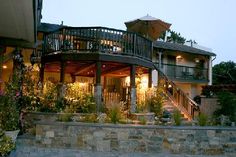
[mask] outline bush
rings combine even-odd
[[[202,113],[198,116],[197,121],[198,119],[198,124],[201,126],[206,126],[207,124],[208,119],[207,115],[206,115]]]
[[[5,135],[3,131],[0,130],[0,156],[3,157],[8,155],[15,147],[15,145],[11,138]]]
[[[0,128],[2,128],[4,130],[10,131],[19,129],[19,111],[17,109],[15,101],[11,98],[7,96],[0,96]]]
[[[220,115],[228,116],[230,120],[231,121],[235,122],[236,120],[236,95],[232,94],[234,93],[226,92],[222,92],[218,93],[218,106],[219,104],[220,108],[214,112],[214,114],[216,117],[222,116]]]
[[[160,117],[162,113],[162,107],[164,102],[163,89],[161,87],[161,86],[157,88],[155,92],[155,95],[153,96],[148,100],[147,101],[149,105],[150,109],[150,111],[155,113],[155,117],[156,116]]]
[[[181,115],[180,111],[176,110],[175,110],[173,114],[173,118],[175,123],[175,125],[179,126],[181,123]]]
[[[115,124],[119,122],[121,118],[121,114],[120,109],[118,105],[113,105],[111,109],[109,110],[108,117],[110,118],[111,122]]]

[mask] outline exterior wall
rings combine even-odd
[[[214,112],[214,110],[215,112],[218,107],[219,109],[219,106],[217,104],[217,98],[203,98],[202,96],[201,100],[200,111],[209,117],[212,117]]]
[[[36,146],[50,148],[75,148],[80,150],[84,150],[106,152],[114,151],[117,152],[155,152],[153,153],[169,152],[179,154],[189,154],[212,155],[232,155],[236,153],[236,128],[205,127],[170,127],[148,126],[115,125],[111,124],[101,124],[69,123],[58,122],[50,123],[38,122],[36,125]]]
[[[201,95],[202,87],[203,84],[191,83],[185,83],[175,82],[178,87],[182,90],[188,95],[189,95],[189,97],[193,99],[195,96],[200,95]]]

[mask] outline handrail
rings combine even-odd
[[[208,69],[206,68],[193,67],[189,66],[178,65],[170,64],[166,64],[162,63],[162,70],[165,75],[172,79],[185,80],[204,81],[208,81]]]
[[[152,42],[146,38],[139,35],[135,33],[110,28],[102,27],[63,27],[55,31],[45,34],[44,45],[44,49],[43,56],[55,52],[66,52],[68,51],[77,53],[87,51],[85,52],[111,53],[117,55],[127,55],[134,56],[145,59],[151,61],[152,57]]]
[[[159,77],[158,82],[159,80],[159,85],[163,85],[164,84],[165,91],[167,94],[169,98],[172,102],[179,110],[183,112],[186,117],[190,120],[192,120],[194,117],[196,113],[194,112],[199,111],[199,105],[194,101],[183,91],[179,88],[178,87],[174,82],[169,79],[168,78],[155,64],[153,64],[155,69],[158,71],[158,75]],[[160,83],[161,81],[165,81],[164,82]]]

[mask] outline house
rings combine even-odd
[[[40,23],[41,12],[42,4],[40,0],[36,3],[40,5],[32,11],[38,13],[33,19],[34,26],[29,20],[29,25],[31,24],[33,36],[29,39],[24,40],[25,44],[14,36],[17,40],[8,40],[5,36],[3,31],[0,33],[2,52],[4,59],[1,63],[3,68],[1,78],[2,82],[6,82],[11,75],[15,66],[14,61],[14,56],[18,55],[23,58],[25,64],[37,64],[34,70],[34,74],[39,76],[39,82],[42,88],[44,83],[49,81],[60,85],[60,97],[65,96],[65,84],[77,83],[77,91],[84,93],[92,93],[95,98],[98,111],[104,105],[108,106],[112,104],[121,102],[129,108],[131,112],[135,112],[137,105],[145,100],[147,92],[154,86],[156,86],[158,81],[164,80],[164,86],[172,102],[191,119],[199,109],[197,104],[192,100],[195,96],[200,94],[202,85],[212,84],[211,71],[212,59],[215,55],[214,53],[183,45],[158,41],[154,42],[138,34],[126,31],[103,27],[74,27],[44,23]],[[24,34],[28,35],[27,30]],[[35,28],[36,24],[39,27]]]

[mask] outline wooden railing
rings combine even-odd
[[[208,81],[208,70],[207,68],[203,68],[195,67],[185,66],[169,64],[161,64],[162,67],[161,68],[163,73],[169,78],[173,80],[193,81]],[[158,63],[157,64],[158,66]]]
[[[158,71],[158,79],[159,83],[158,84],[159,86],[163,86],[162,89],[164,86],[164,90],[169,98],[176,107],[182,112],[183,112],[186,117],[190,120],[192,120],[196,114],[197,115],[199,112],[199,105],[195,102],[183,91],[172,81],[154,64],[155,69]]]
[[[78,52],[76,53],[83,52],[88,52],[95,53],[93,52],[104,53],[110,53],[120,55],[127,55],[134,56],[150,60],[152,59],[152,42],[149,40],[137,34],[125,31],[108,28],[102,27],[63,27],[63,28],[45,35],[44,44],[44,55],[46,55],[55,52]]]

